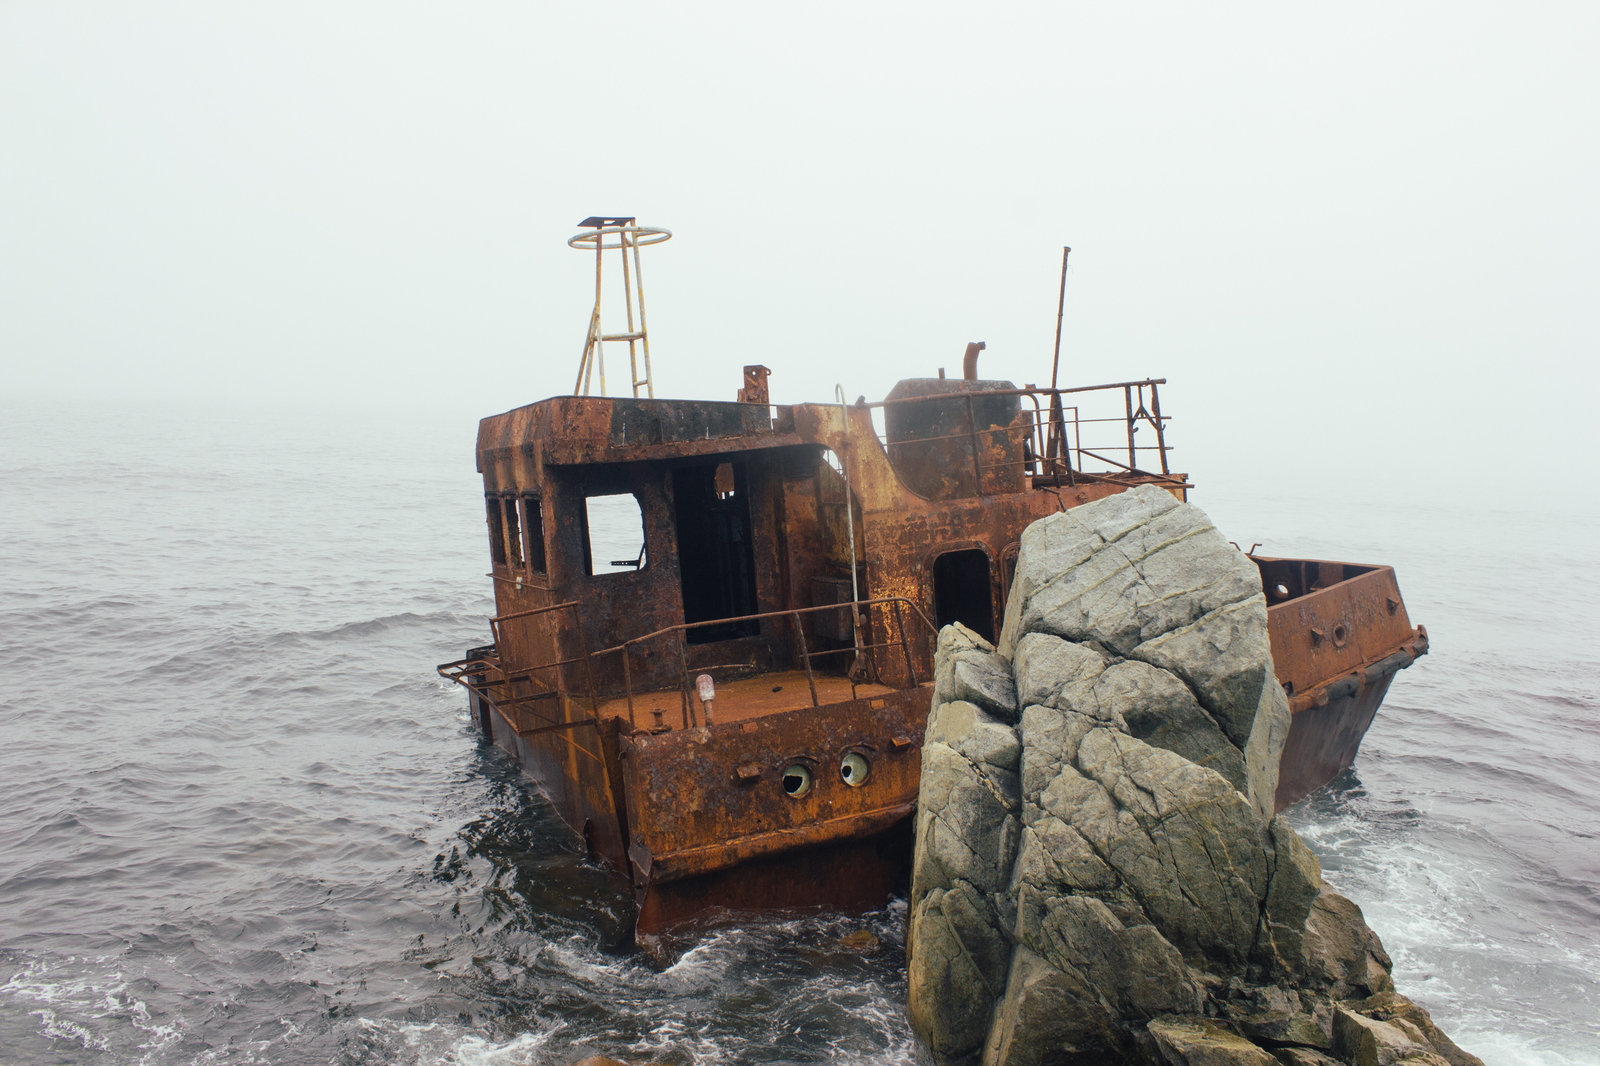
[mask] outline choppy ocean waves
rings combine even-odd
[[[306,936],[298,944],[215,953],[213,945],[229,929],[157,930],[116,952],[91,956],[0,952],[0,1043],[16,1061],[150,1063],[566,1063],[591,1052],[658,1063],[912,1063],[917,1053],[903,1010],[901,911],[893,909],[866,916],[813,916],[716,930],[666,969],[655,969],[637,956],[608,952],[588,927],[534,931],[505,927],[483,944],[418,935],[390,966],[357,977],[345,958],[323,959],[329,946]]]
[[[475,735],[460,694],[432,669],[488,639],[481,486],[473,470],[471,422],[113,411],[16,413],[0,429],[0,1063],[463,1063],[563,1066],[587,1052],[657,1063],[911,1063],[917,1056],[904,1014],[903,910],[741,921],[713,931],[665,970],[631,948],[631,888],[594,864],[512,762]],[[1428,624],[1434,652],[1400,675],[1353,772],[1292,814],[1332,882],[1361,904],[1395,959],[1398,984],[1491,1066],[1600,1064],[1600,660],[1584,635],[1600,630],[1600,609],[1587,593],[1591,526],[1544,522],[1532,537],[1515,516],[1259,500],[1215,486],[1200,501],[1223,527],[1284,553],[1394,563],[1413,619]],[[1510,557],[1503,544],[1538,546]]]

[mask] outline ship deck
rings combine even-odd
[[[721,681],[716,685],[712,719],[716,725],[744,721],[812,706],[812,692],[804,669],[763,673],[746,679]],[[633,696],[634,718],[640,728],[655,728],[654,711],[662,711],[661,724],[672,729],[684,728],[682,698],[677,688],[638,693]],[[896,690],[888,686],[872,683],[851,684],[847,677],[815,674],[816,703],[820,706],[885,695]],[[596,713],[599,718],[614,717],[626,720],[630,716],[626,696],[601,701]],[[696,697],[692,703],[699,723],[704,725],[703,710]]]

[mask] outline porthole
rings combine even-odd
[[[850,787],[859,787],[865,783],[870,773],[870,765],[864,756],[858,753],[852,752],[845,755],[841,762],[840,769],[840,775],[843,781]]]
[[[784,769],[781,778],[783,789],[790,798],[799,799],[809,794],[813,787],[814,781],[812,771],[806,766],[797,763],[790,765]]]
[[[1289,590],[1285,583],[1278,583],[1274,589],[1275,594],[1280,598],[1289,598]]]

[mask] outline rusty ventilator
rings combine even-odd
[[[535,779],[593,854],[633,880],[642,940],[709,911],[876,905],[906,876],[937,627],[957,621],[992,640],[1004,611],[1022,531],[1032,520],[1140,485],[1155,484],[1186,500],[1192,483],[1171,469],[1158,378],[1067,389],[977,379],[980,344],[968,345],[961,379],[905,379],[881,402],[770,404],[767,367],[747,366],[735,402],[654,399],[637,249],[671,235],[624,218],[589,218],[571,244],[596,251],[596,302],[575,392],[481,420],[477,442],[496,604],[491,643],[438,670],[468,688],[475,724]],[[1294,713],[1275,802],[1282,810],[1348,767],[1395,673],[1427,650],[1426,630],[1411,627],[1390,567],[1252,556],[1263,574],[1274,660]],[[627,330],[607,335],[600,326],[601,258],[614,249],[623,257]],[[589,395],[607,343],[629,345],[631,397]]]

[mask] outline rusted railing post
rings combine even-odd
[[[969,391],[966,396],[966,403],[969,420],[969,436],[972,448],[976,483],[975,488],[976,493],[980,496],[984,495],[982,467],[979,449],[975,411],[972,395]]]
[[[680,696],[682,701],[683,727],[686,729],[691,727],[691,722],[698,726],[698,718],[694,711],[688,685],[688,672],[686,651],[687,641],[687,628],[679,633],[680,667]]]
[[[1081,443],[1081,427],[1080,410],[1078,406],[1074,404],[1074,435],[1075,447],[1077,454],[1077,469],[1083,469],[1083,451]]]
[[[1128,469],[1132,471],[1137,468],[1135,452],[1135,440],[1134,435],[1136,427],[1132,399],[1132,386],[1124,386],[1127,430]]]
[[[1152,382],[1151,387],[1151,394],[1153,413],[1153,418],[1158,444],[1161,469],[1164,476],[1170,474],[1166,453],[1167,449],[1164,442],[1163,422],[1159,402],[1158,387]]]
[[[631,676],[629,650],[629,646],[626,642],[622,647],[622,654],[624,678],[630,729],[637,729],[633,696],[631,688]]]
[[[918,684],[912,658],[904,630],[899,600],[893,602],[895,624],[912,687]]]
[[[1034,405],[1035,409],[1031,416],[1022,408],[1023,415],[1029,418],[1031,428],[1024,430],[1025,448],[1033,451],[1034,457],[1039,464],[1039,472],[1046,474],[1053,472],[1045,461],[1046,442],[1045,417],[1036,392],[1027,392],[1027,396]],[[1027,474],[1032,475],[1032,470],[1025,470]]]
[[[802,625],[799,612],[794,610],[791,614],[803,660],[805,665],[814,708],[820,704],[811,663],[811,658]]]
[[[591,659],[582,627],[582,619],[575,604],[571,609],[575,628],[578,635],[580,653],[583,657],[589,694],[591,718],[598,719],[598,693]],[[557,670],[558,684],[561,675]]]

